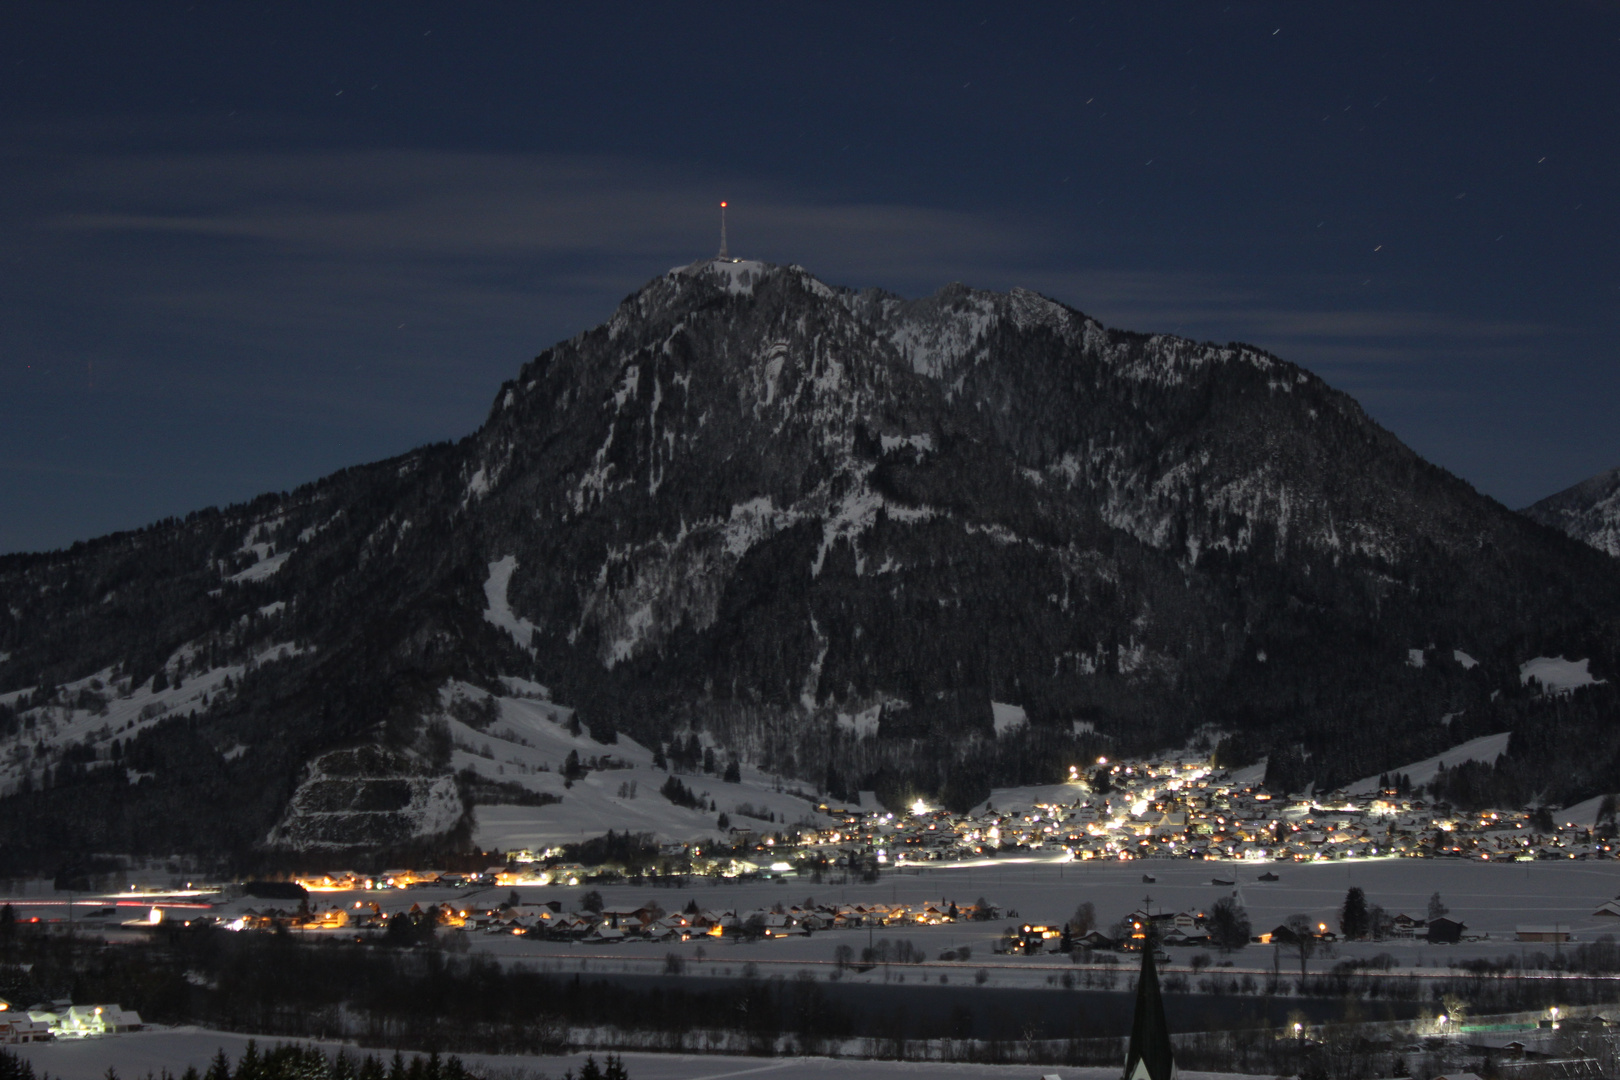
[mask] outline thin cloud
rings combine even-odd
[[[625,262],[672,255],[703,256],[715,243],[718,193],[732,196],[738,241],[769,251],[837,253],[854,264],[917,269],[947,260],[974,261],[1026,258],[1045,244],[981,216],[902,205],[817,203],[703,177],[657,174],[632,163],[538,156],[403,151],[315,152],[288,154],[174,155],[103,162],[74,185],[85,198],[146,204],[144,209],[123,208],[63,214],[49,223],[56,228],[91,232],[163,234],[264,243],[284,250],[354,257],[393,256],[508,259],[582,254]]]
[[[1444,313],[1301,305],[1298,280],[1280,283],[1126,269],[1048,270],[1065,258],[1055,239],[1014,216],[894,204],[848,203],[625,160],[571,156],[400,150],[303,150],[110,156],[85,162],[62,185],[74,205],[45,220],[45,229],[116,242],[118,238],[162,238],[177,244],[174,260],[196,258],[188,244],[205,246],[223,271],[206,282],[149,274],[125,296],[131,309],[185,316],[189,325],[222,333],[269,329],[293,319],[305,329],[341,334],[397,321],[447,328],[474,320],[549,324],[560,338],[606,316],[608,305],[661,268],[706,255],[716,244],[714,212],[718,193],[733,197],[733,249],[772,261],[802,263],[831,281],[928,289],[958,278],[973,284],[1028,284],[1117,326],[1203,338],[1246,340],[1307,363],[1408,363],[1418,342],[1472,349],[1548,335],[1550,328],[1522,322],[1477,320]],[[1316,291],[1339,294],[1346,283],[1323,281]]]

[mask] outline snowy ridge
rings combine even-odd
[[[1568,535],[1612,556],[1620,557],[1620,467],[1602,473],[1526,508],[1525,514]]]

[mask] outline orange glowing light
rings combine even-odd
[[[721,205],[722,208],[726,208],[728,205],[727,201],[722,201],[720,205]]]

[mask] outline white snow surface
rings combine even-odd
[[[1547,693],[1566,693],[1585,686],[1601,684],[1607,681],[1595,678],[1589,671],[1589,659],[1571,660],[1560,657],[1536,657],[1520,665],[1521,684],[1526,684],[1534,677]]]
[[[674,268],[670,273],[679,276],[692,276],[705,272],[712,273],[724,280],[729,294],[736,295],[752,294],[754,285],[766,274],[767,264],[754,260],[716,258],[703,260],[681,267]]]
[[[932,435],[924,433],[898,436],[884,435],[880,437],[882,452],[886,454],[908,447],[915,451],[919,456],[923,454],[933,452],[934,448]]]
[[[719,836],[718,815],[726,812],[733,826],[768,832],[799,822],[829,823],[832,819],[816,812],[812,790],[796,795],[797,782],[784,781],[779,791],[774,777],[742,762],[739,784],[700,771],[678,776],[685,786],[716,805],[713,812],[676,807],[658,791],[670,774],[653,766],[653,752],[622,733],[612,745],[595,742],[586,725],[576,737],[568,732],[573,710],[541,699],[497,696],[498,718],[481,732],[453,719],[449,721],[454,746],[452,766],[456,772],[468,767],[490,779],[561,797],[562,802],[543,806],[489,805],[476,807],[476,842],[487,849],[543,848],[601,835],[609,830],[652,833],[661,842],[703,842]],[[571,750],[588,766],[594,758],[600,765],[567,787],[561,770]],[[451,683],[443,695],[482,698],[485,692],[467,684]],[[775,815],[775,822],[749,817],[754,813]]]
[[[1460,649],[1453,649],[1453,659],[1466,670],[1471,670],[1478,666],[1478,661],[1470,655]]]
[[[619,1053],[629,1075],[638,1080],[728,1080],[732,1077],[763,1075],[773,1080],[1033,1080],[1037,1076],[1055,1073],[1063,1080],[1116,1080],[1119,1068],[990,1065],[811,1057],[750,1058],[726,1055],[665,1054],[628,1051]],[[190,1065],[205,1073],[216,1052],[222,1049],[233,1063],[239,1061],[253,1035],[186,1026],[101,1038],[21,1045],[10,1049],[59,1080],[102,1080],[112,1069],[126,1078],[166,1072],[178,1076]],[[539,1080],[544,1076],[579,1075],[587,1055],[583,1052],[556,1057],[475,1054],[456,1054],[472,1071],[519,1080]],[[318,1047],[333,1057],[343,1045],[338,1042],[257,1037],[260,1051],[287,1041]],[[1180,1071],[1183,1080],[1264,1080],[1239,1075]],[[387,1061],[393,1055],[390,1050],[368,1051]],[[352,1043],[345,1048],[351,1056],[364,1056]],[[592,1052],[600,1064],[602,1051]]]
[[[1232,770],[1231,777],[1233,784],[1238,786],[1253,785],[1263,782],[1269,758],[1263,758],[1254,764],[1241,768]]]
[[[1512,732],[1504,732],[1470,740],[1426,759],[1389,770],[1391,774],[1398,772],[1407,775],[1414,787],[1431,782],[1438,773],[1441,765],[1452,767],[1470,761],[1477,761],[1489,765],[1506,752]],[[1346,787],[1350,794],[1369,794],[1378,791],[1379,776],[1370,776]]]
[[[1028,726],[1028,718],[1024,709],[1017,705],[992,701],[991,706],[995,731],[998,737]]]
[[[1556,822],[1591,828],[1596,823],[1599,810],[1606,795],[1599,795],[1567,807],[1554,815]]]
[[[251,582],[264,580],[272,576],[280,570],[290,555],[289,551],[284,551],[269,557],[261,557],[259,562],[228,578],[232,582]],[[253,545],[261,549],[267,545]]]
[[[1407,663],[1410,667],[1421,669],[1425,667],[1426,661],[1425,650],[1418,648],[1412,648],[1408,650]]]
[[[854,733],[857,737],[874,736],[878,733],[881,717],[881,705],[876,705],[855,714],[838,714],[836,721],[840,728]]]
[[[507,632],[518,646],[533,654],[532,635],[536,628],[535,624],[514,614],[508,602],[507,592],[512,575],[518,567],[518,561],[515,555],[508,555],[499,560],[489,562],[489,576],[485,584],[485,592],[488,605],[484,613],[485,620]]]

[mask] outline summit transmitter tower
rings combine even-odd
[[[726,211],[728,204],[725,200],[719,204],[721,211],[720,232],[720,245],[718,258],[722,260],[729,260],[730,256],[728,251],[726,221]]]

